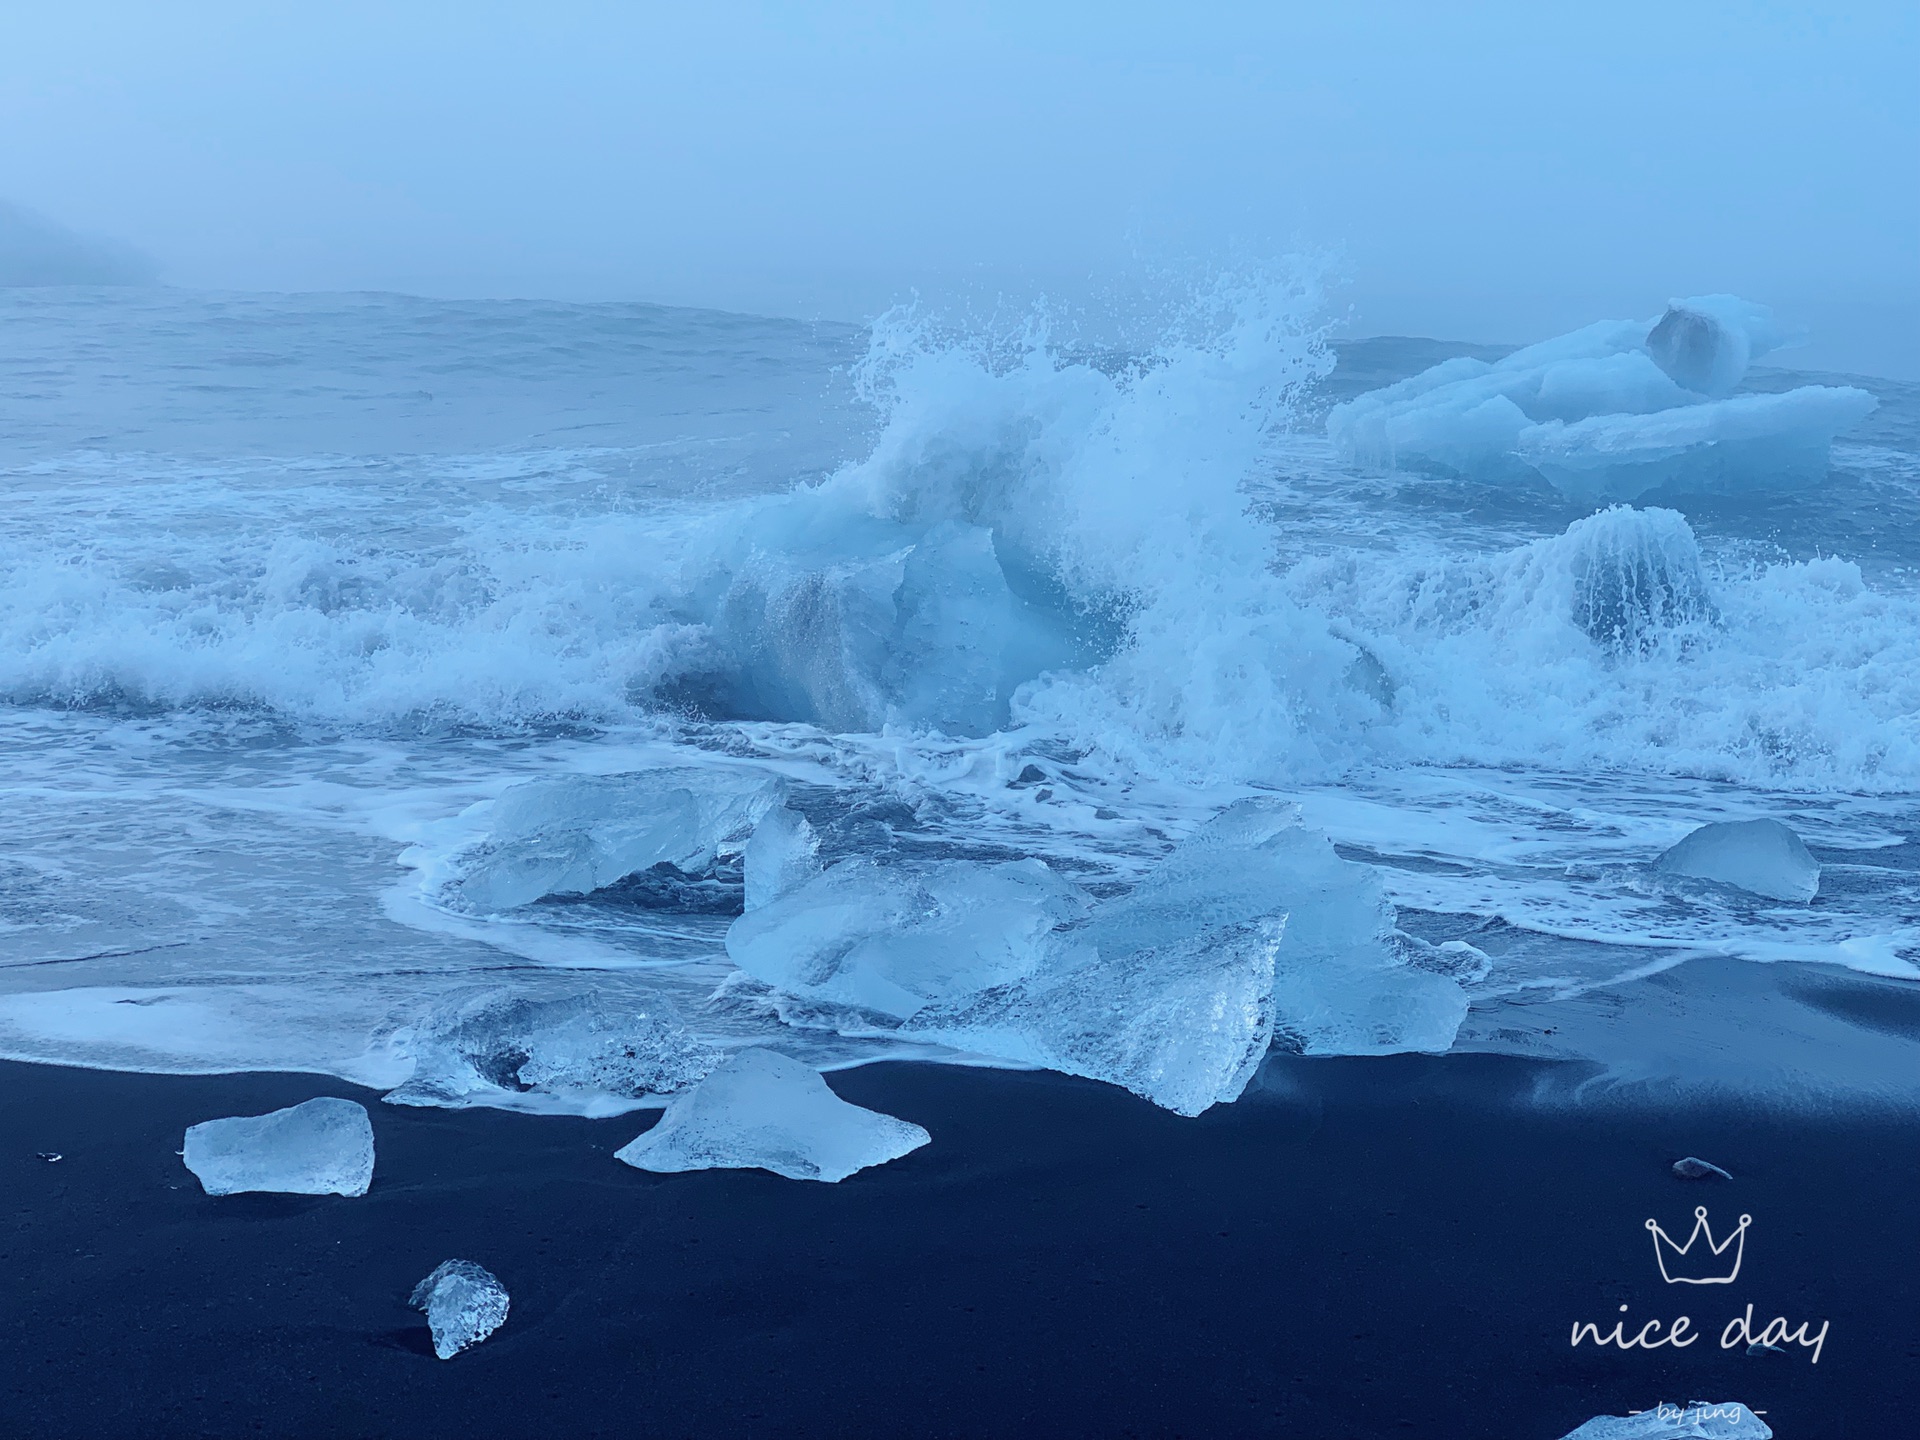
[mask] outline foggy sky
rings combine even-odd
[[[466,4],[69,4],[12,8],[0,54],[0,198],[141,249],[171,284],[256,289],[399,289],[431,294],[644,299],[801,315],[866,317],[909,290],[1081,293],[1134,265],[1303,246],[1336,252],[1350,331],[1520,341],[1603,317],[1655,314],[1669,296],[1728,290],[1769,303],[1816,335],[1797,363],[1920,377],[1920,6],[1877,5],[1428,3],[824,5]]]

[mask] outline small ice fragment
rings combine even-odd
[[[616,1153],[616,1159],[646,1171],[672,1173],[711,1168],[761,1168],[791,1178],[837,1182],[864,1168],[896,1159],[930,1142],[930,1134],[920,1126],[857,1106],[837,1097],[817,1071],[790,1058],[767,1050],[747,1049],[723,1064],[691,1091],[670,1101],[660,1122]]]
[[[210,1195],[258,1192],[360,1196],[368,1191],[374,1167],[373,1133],[367,1110],[356,1102],[334,1097],[322,1097],[260,1116],[226,1118],[196,1124],[186,1131],[182,1159]]]
[[[453,1259],[444,1262],[414,1288],[409,1303],[426,1314],[437,1358],[445,1360],[488,1337],[504,1322],[509,1310],[509,1294],[495,1276],[472,1261]]]
[[[1820,867],[1797,835],[1780,821],[1760,820],[1709,824],[1698,828],[1659,857],[1655,867],[1660,872],[1723,883],[1777,900],[1802,903],[1810,902],[1818,892]]]
[[[63,1155],[59,1152],[36,1152],[36,1158],[44,1162],[51,1163],[58,1163],[63,1159]]]
[[[1677,1177],[1688,1180],[1699,1180],[1715,1177],[1731,1180],[1733,1178],[1729,1172],[1721,1167],[1696,1157],[1688,1156],[1674,1163],[1671,1170]]]
[[[1779,1346],[1762,1341],[1753,1341],[1747,1348],[1746,1354],[1753,1355],[1768,1353],[1790,1356],[1790,1352]]]
[[[1682,1404],[1669,1402],[1626,1416],[1600,1416],[1590,1420],[1566,1436],[1562,1440],[1772,1440],[1774,1432],[1749,1409],[1739,1402],[1712,1402],[1692,1401]]]

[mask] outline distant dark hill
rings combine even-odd
[[[88,238],[35,213],[0,199],[0,287],[79,285],[123,285],[151,283],[156,277],[156,268],[146,256],[118,242]]]

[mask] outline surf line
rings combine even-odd
[[[1575,1322],[1571,1328],[1570,1347],[1577,1348],[1584,1338],[1598,1347],[1615,1346],[1623,1350],[1669,1347],[1677,1349],[1689,1347],[1702,1337],[1693,1331],[1691,1318],[1682,1314],[1669,1325],[1659,1318],[1649,1320],[1629,1337],[1626,1320],[1618,1320],[1610,1332],[1602,1333],[1597,1322]],[[1776,1317],[1755,1333],[1753,1307],[1749,1302],[1743,1315],[1735,1315],[1720,1332],[1720,1349],[1731,1349],[1738,1345],[1778,1348],[1788,1341],[1813,1350],[1812,1363],[1818,1363],[1831,1322],[1823,1319],[1817,1333],[1809,1335],[1810,1320],[1792,1328],[1785,1317]],[[1630,1307],[1624,1303],[1618,1309],[1624,1314]]]

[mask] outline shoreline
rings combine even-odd
[[[1920,1116],[1767,1113],[1735,1102],[1581,1109],[1531,1104],[1550,1062],[1457,1055],[1270,1061],[1243,1101],[1183,1120],[1113,1088],[1045,1073],[882,1062],[828,1076],[843,1097],[927,1126],[933,1145],[833,1186],[740,1171],[650,1176],[611,1159],[658,1111],[600,1120],[383,1106],[375,1093],[315,1075],[156,1076],[0,1062],[0,1163],[7,1214],[0,1254],[0,1406],[20,1435],[525,1435],[551,1426],[571,1435],[1477,1435],[1556,1440],[1590,1417],[1692,1400],[1746,1402],[1784,1437],[1859,1433],[1920,1402],[1920,1349],[1904,1304],[1919,1272]],[[323,1094],[361,1099],[376,1126],[376,1179],[367,1197],[205,1196],[174,1154],[188,1123],[259,1112]],[[408,1290],[442,1259],[475,1259],[507,1284],[514,1308],[494,1338],[447,1363],[433,1360]],[[1663,1285],[1643,1222],[1682,1230],[1696,1204],[1753,1216],[1741,1280],[1723,1288]],[[1705,1342],[1682,1351],[1570,1348],[1574,1323],[1610,1328],[1624,1303],[1635,1320],[1690,1313]],[[1718,1347],[1721,1315],[1830,1323],[1820,1360]],[[1694,1154],[1731,1169],[1733,1181],[1680,1182],[1667,1167]]]

